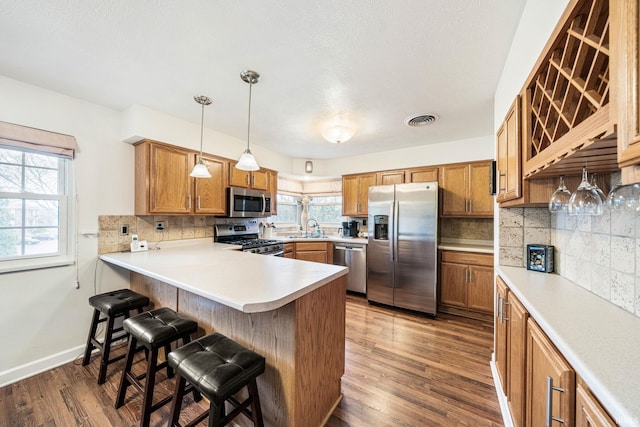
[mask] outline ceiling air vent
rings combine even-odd
[[[422,114],[424,115],[419,115],[407,118],[406,123],[408,126],[415,127],[425,126],[434,122],[438,119],[438,116],[434,114]]]

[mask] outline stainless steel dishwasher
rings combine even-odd
[[[364,294],[366,294],[366,277],[367,273],[366,260],[366,244],[346,243],[337,241],[334,245],[334,264],[348,267],[349,271],[347,278],[347,290]]]

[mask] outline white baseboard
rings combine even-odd
[[[78,356],[83,354],[86,345],[81,345],[46,357],[5,371],[0,372],[0,388],[10,384],[56,367],[75,360]]]
[[[492,358],[490,362],[491,369],[495,387],[503,419],[504,425],[506,427],[514,427],[508,405],[507,396],[501,391],[503,390],[499,375],[498,376],[497,368],[495,364],[495,354],[492,354]]]

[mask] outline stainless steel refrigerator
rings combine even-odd
[[[437,306],[436,290],[437,274],[438,183],[434,182],[373,186],[369,188],[368,209],[367,284],[367,300],[413,310],[435,315]]]

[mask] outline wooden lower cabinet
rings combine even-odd
[[[440,274],[439,311],[447,312],[460,315],[470,315],[478,313],[487,315],[493,313],[493,255],[443,250],[441,253]]]
[[[578,378],[576,390],[576,427],[614,427],[617,425],[580,378]]]
[[[283,257],[288,258],[295,258],[295,243],[291,242],[284,244],[284,252]]]
[[[540,328],[535,321],[529,318],[527,336],[527,354],[526,401],[527,409],[526,426],[574,426],[575,406],[575,373],[573,369],[559,352]]]
[[[525,394],[526,376],[526,364],[527,324],[529,313],[511,291],[508,296],[505,313],[508,317],[508,362],[507,391],[508,403],[512,417],[513,422],[515,427],[525,426],[526,404]]]
[[[333,244],[329,242],[297,242],[295,245],[295,259],[331,264],[333,263]]]
[[[514,427],[525,426],[526,404],[525,397],[527,328],[528,312],[507,286],[499,275],[496,280],[496,305],[495,328],[495,361],[503,393],[506,396]]]

